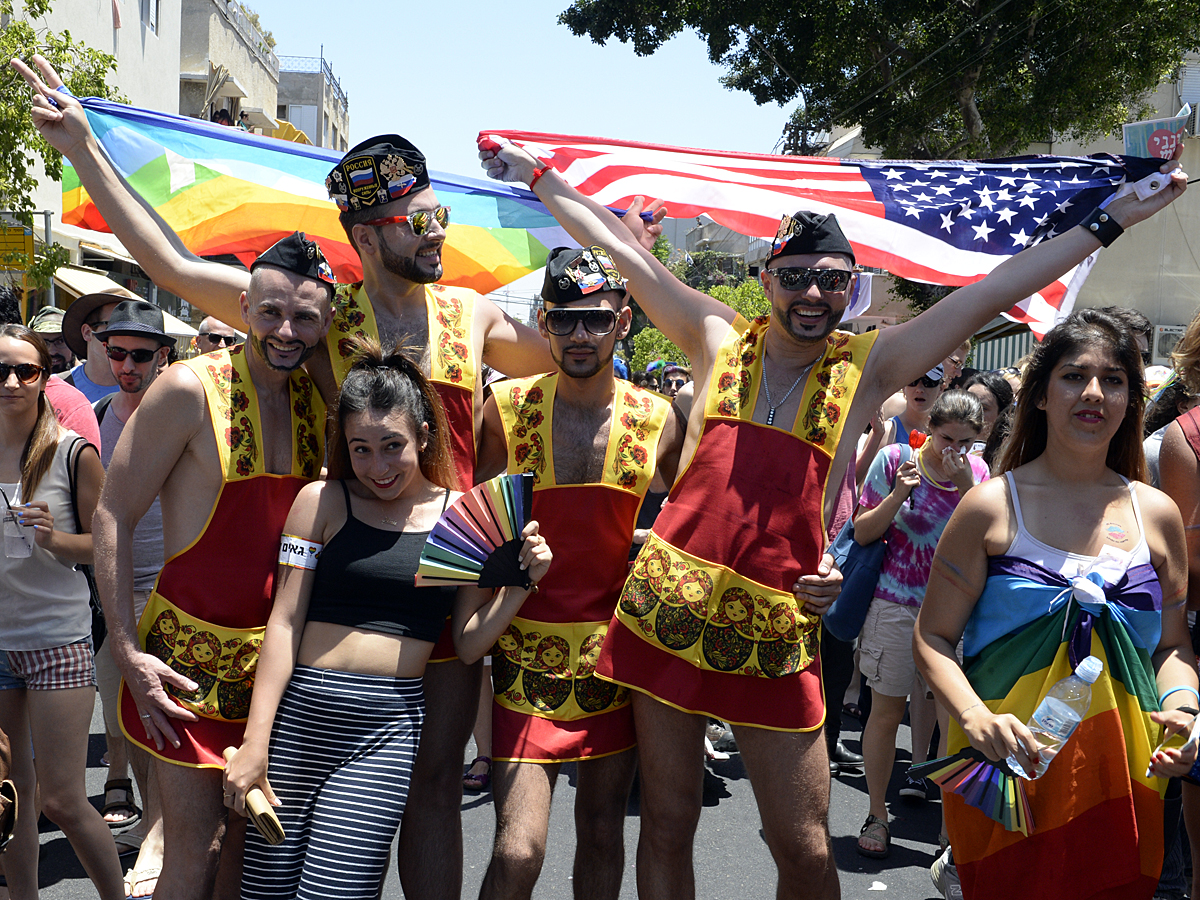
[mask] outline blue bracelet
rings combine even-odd
[[[1200,706],[1200,691],[1193,687],[1181,685],[1169,689],[1159,697],[1160,708],[1164,700],[1171,694],[1180,691],[1188,691],[1196,698],[1197,706]]]

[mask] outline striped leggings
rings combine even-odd
[[[373,900],[378,896],[390,846],[401,822],[424,715],[422,679],[366,675],[297,666],[278,708],[270,740],[269,781],[283,805],[276,810],[287,838],[278,846],[267,845],[252,825],[247,830],[242,899]]]

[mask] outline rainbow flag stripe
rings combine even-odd
[[[1080,654],[1093,654],[1104,662],[1104,672],[1093,686],[1089,713],[1040,779],[1025,784],[1035,827],[1027,837],[1003,827],[953,793],[943,792],[944,809],[964,896],[970,900],[997,900],[1019,896],[1053,897],[1057,900],[1153,897],[1163,859],[1163,780],[1145,777],[1150,755],[1162,731],[1148,716],[1159,708],[1151,652],[1120,615],[1094,614],[1076,602],[1069,602],[993,641],[965,663],[967,678],[989,709],[1027,721],[1052,685],[1072,672]],[[1023,597],[1026,603],[1046,609],[1045,599],[1059,592],[1058,576],[1006,557],[993,558],[982,604],[990,597]],[[1161,593],[1154,597],[1153,569],[1147,565],[1132,568],[1120,585],[1143,584],[1138,595],[1125,599],[1133,606],[1161,605]],[[949,739],[951,754],[970,745],[960,726],[952,722]],[[1106,585],[1109,604],[1122,606],[1121,590]]]
[[[342,153],[261,136],[199,120],[87,98],[82,101],[92,128],[112,164],[197,256],[233,254],[248,265],[271,244],[295,230],[303,231],[320,244],[341,282],[361,280],[360,264],[337,220],[337,208],[327,197],[323,180]],[[486,294],[543,266],[550,247],[575,245],[532,192],[506,185],[430,171],[431,180],[441,203],[454,209],[443,256],[446,285],[465,287]],[[99,231],[110,231],[68,162],[63,160],[63,222]]]

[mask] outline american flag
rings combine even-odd
[[[1127,182],[1131,184],[1157,171],[1162,161],[1107,155],[1084,157],[1031,156],[983,161],[895,161],[781,156],[692,149],[586,137],[511,131],[484,131],[479,137],[513,141],[556,169],[567,182],[608,207],[627,207],[637,195],[664,200],[672,217],[687,218],[706,214],[718,223],[751,237],[772,238],[781,216],[801,209],[836,214],[862,266],[882,269],[899,277],[941,285],[964,285],[979,280],[1016,252],[1070,229]],[[1095,255],[1005,314],[1013,321],[1027,323],[1039,338],[1069,312],[1094,259]]]

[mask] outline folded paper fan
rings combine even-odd
[[[415,579],[417,586],[476,584],[481,587],[523,586],[528,584],[528,573],[520,567],[519,555],[523,541],[520,535],[528,521],[532,504],[533,475],[526,473],[511,475],[500,475],[467,491],[448,507],[433,528],[423,549]]]
[[[1034,829],[1035,825],[1025,788],[1025,779],[1012,773],[1006,764],[991,761],[980,751],[969,747],[955,754],[910,767],[908,775],[913,778],[926,777],[938,784],[942,790],[957,794],[969,805],[979,810],[1009,831],[1018,831],[1027,837]]]

